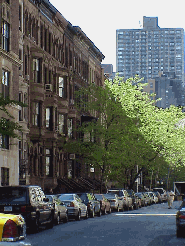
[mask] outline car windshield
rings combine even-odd
[[[114,194],[112,195],[117,194],[119,197],[119,190],[111,190],[113,191],[108,191],[108,194]]]
[[[82,201],[87,201],[88,199],[88,195],[87,197],[86,193],[81,193],[83,194],[78,193],[77,195],[79,196]]]
[[[108,199],[115,199],[115,195],[113,194],[105,194],[104,196]]]
[[[26,202],[26,189],[21,187],[0,187],[0,203],[15,203],[15,202],[17,203]]]
[[[68,200],[66,201],[70,200],[74,200],[74,196],[71,194],[61,194],[59,197],[60,200],[63,201]]]
[[[97,200],[102,200],[103,199],[102,195],[97,194],[93,195],[95,196],[95,198],[99,199]]]
[[[161,189],[155,189],[155,191],[157,191],[161,194],[163,194],[165,192]]]
[[[142,194],[138,193],[135,194],[140,198],[142,198]]]

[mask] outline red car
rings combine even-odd
[[[106,197],[102,194],[94,194],[95,198],[100,201],[100,205],[102,213],[103,214],[111,213],[111,208],[110,203]]]

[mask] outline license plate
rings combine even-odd
[[[4,209],[4,211],[8,211],[11,212],[12,210],[12,206],[5,206]]]

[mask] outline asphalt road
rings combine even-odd
[[[101,217],[89,218],[88,220],[74,221],[72,220],[65,224],[61,224],[50,229],[42,228],[39,233],[27,235],[33,246],[99,246],[139,246],[178,246],[185,245],[185,238],[176,238],[175,214],[181,202],[175,201],[172,209],[168,209],[167,203],[158,204],[132,211],[118,212],[120,213],[115,212],[109,215],[102,215]]]

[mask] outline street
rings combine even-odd
[[[120,212],[119,213],[115,212],[109,215],[103,215],[100,217],[90,218],[87,220],[75,221],[71,220],[66,224],[61,224],[50,229],[41,228],[40,232],[36,234],[28,234],[27,238],[32,242],[33,246],[53,246],[51,245],[60,246],[98,246],[100,245],[115,246],[129,245],[134,246],[141,246],[145,245],[150,246],[161,245],[172,246],[178,246],[185,245],[185,238],[176,238],[175,214],[181,202],[175,201],[172,209],[168,209],[167,203],[157,204],[148,207],[144,207],[137,210]]]

